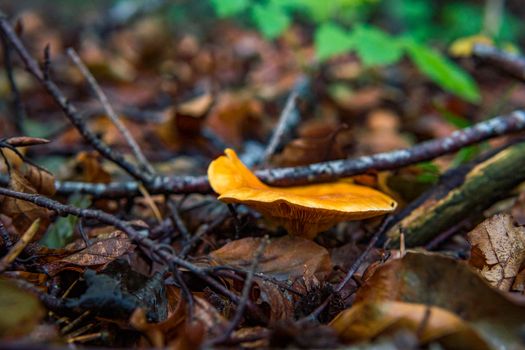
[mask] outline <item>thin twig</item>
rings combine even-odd
[[[35,234],[37,233],[40,226],[40,219],[36,219],[25,232],[18,241],[11,249],[0,261],[0,273],[6,270],[9,266],[18,256],[22,252],[29,242],[31,242]]]
[[[525,57],[515,53],[506,52],[495,47],[479,44],[474,46],[473,52],[473,56],[477,59],[485,63],[487,63],[517,79],[525,83]]]
[[[339,178],[355,175],[370,170],[389,170],[433,159],[437,157],[455,152],[466,146],[484,141],[491,138],[524,130],[525,126],[525,112],[518,110],[507,115],[496,117],[461,130],[455,131],[449,136],[424,142],[409,148],[351,159],[339,160],[313,164],[306,166],[259,170],[255,173],[261,180],[272,185],[285,186],[304,184],[308,183],[332,181]]]
[[[365,249],[353,263],[347,272],[345,278],[334,288],[335,292],[340,292],[353,276],[366,259],[371,251],[375,246],[379,240],[386,231],[390,226],[393,221],[394,216],[387,216],[383,221],[383,222],[377,231],[373,235]]]
[[[4,35],[0,35],[2,42],[3,49],[4,53],[4,62],[6,74],[8,81],[12,94],[14,117],[14,124],[16,131],[20,134],[24,134],[23,126],[23,122],[26,116],[26,112],[16,82],[13,70],[11,50],[11,46],[7,40]]]
[[[3,246],[0,246],[3,249],[8,250],[13,246],[13,242],[11,240],[9,233],[5,227],[2,221],[0,219],[0,237],[2,240],[2,242]]]
[[[251,265],[247,273],[243,288],[241,295],[241,302],[237,306],[234,316],[226,329],[219,337],[214,339],[209,342],[212,344],[219,344],[224,342],[228,340],[233,332],[237,327],[240,323],[246,307],[248,303],[251,289],[253,281],[254,275],[260,260],[269,241],[268,236],[266,236],[262,239],[258,249],[254,253]]]
[[[447,137],[424,142],[410,148],[350,159],[338,160],[313,164],[306,166],[269,169],[255,171],[256,175],[267,184],[275,186],[293,186],[313,183],[333,181],[343,177],[353,176],[371,170],[391,170],[433,159],[437,157],[455,152],[464,147],[496,137],[519,132],[525,130],[525,112],[518,110],[507,115],[499,116],[477,124],[471,127],[456,131]],[[57,182],[56,187],[59,194],[85,193],[97,197],[118,198],[134,196],[139,196],[138,184],[134,182],[115,182],[108,184],[94,184],[78,182]],[[146,186],[151,194],[202,193],[208,193],[212,191],[206,176],[176,176],[170,177],[158,176]],[[6,180],[0,178],[0,184],[4,184]]]
[[[155,173],[153,168],[143,153],[140,147],[125,125],[124,125],[110,103],[106,95],[94,77],[73,48],[68,48],[67,53],[71,59],[75,64],[87,81],[89,85],[97,97],[103,107],[104,111],[122,135],[130,147],[134,155],[144,171],[148,172],[151,175]]]
[[[191,236],[185,224],[180,215],[179,210],[176,204],[172,199],[168,197],[166,202],[168,207],[170,210],[170,217],[173,224],[173,225],[181,235],[184,241],[184,242],[188,242],[191,238]]]
[[[267,164],[272,156],[282,148],[287,141],[292,137],[293,131],[297,126],[301,119],[297,104],[299,96],[304,95],[309,83],[308,78],[302,76],[296,83],[286,102],[285,106],[278,120],[277,125],[265,151],[262,163]]]
[[[355,273],[363,263],[384,233],[385,233],[394,219],[394,216],[389,216],[384,219],[382,224],[372,237],[364,250],[353,263],[347,272],[345,277],[334,289],[334,293],[330,294],[314,311],[302,319],[298,320],[298,323],[302,323],[314,320],[322,313],[329,304],[332,299],[336,294],[340,293],[343,288],[353,277]]]
[[[83,209],[61,203],[37,194],[28,194],[0,187],[0,195],[2,195],[30,202],[38,206],[46,208],[55,212],[61,216],[73,215],[79,217],[90,219],[94,219],[106,224],[111,225],[124,232],[133,240],[143,248],[148,250],[152,254],[168,264],[174,264],[180,267],[184,267],[234,302],[240,304],[240,297],[226,288],[220,283],[210,276],[201,268],[183,259],[160,248],[159,245],[147,237],[147,235],[136,230],[131,224],[103,211],[91,209]],[[248,306],[252,312],[262,320],[266,319],[254,304],[250,303]]]

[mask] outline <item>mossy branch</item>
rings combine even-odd
[[[398,247],[401,227],[405,236],[405,245],[410,246],[424,245],[442,232],[466,218],[480,213],[498,200],[506,196],[519,184],[525,180],[525,142],[521,142],[511,146],[483,161],[462,174],[459,179],[455,179],[453,187],[444,192],[442,188],[425,195],[424,199],[418,206],[389,229],[387,236],[390,240],[389,247]]]

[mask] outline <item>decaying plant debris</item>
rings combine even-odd
[[[0,12],[2,47],[0,86],[0,177],[0,348],[167,348],[171,349],[224,348],[517,349],[525,347],[525,189],[525,114],[524,95],[525,57],[500,47],[482,34],[455,41],[449,52],[478,81],[481,99],[447,93],[419,76],[413,65],[402,61],[392,66],[370,68],[365,57],[346,54],[322,61],[315,55],[309,26],[297,23],[275,42],[228,19],[214,24],[214,32],[203,36],[187,31],[176,32],[158,15],[165,3],[159,0],[116,19],[111,14],[68,31],[35,10]],[[404,49],[413,61],[436,58],[418,51],[418,43],[406,41]],[[263,27],[262,34],[272,34],[272,29]]]

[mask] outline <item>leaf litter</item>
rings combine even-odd
[[[377,60],[394,60],[400,53],[378,58],[372,43],[360,43],[357,48],[364,61],[349,53],[330,59],[332,47],[321,47],[323,62],[315,62],[314,39],[306,27],[293,24],[274,43],[228,19],[214,24],[213,35],[173,30],[157,12],[103,33],[88,32],[78,24],[68,30],[36,10],[20,11],[21,25],[18,31],[37,58],[47,42],[51,44],[51,76],[80,110],[90,133],[144,174],[144,166],[130,157],[128,141],[109,120],[85,83],[83,77],[64,59],[64,45],[73,43],[131,134],[154,166],[154,175],[193,176],[206,173],[219,198],[209,190],[165,192],[143,178],[138,196],[120,160],[93,150],[83,131],[66,123],[45,91],[21,69],[23,63],[15,58],[13,73],[28,111],[21,130],[13,122],[14,109],[0,109],[1,189],[54,201],[31,202],[2,191],[0,207],[0,347],[34,343],[45,347],[134,348],[371,348],[519,349],[524,347],[525,245],[523,187],[503,195],[493,208],[480,208],[458,226],[451,222],[430,251],[421,247],[406,250],[402,226],[399,241],[392,247],[379,233],[389,218],[402,217],[415,198],[439,181],[454,178],[456,166],[472,158],[446,155],[428,162],[386,171],[374,170],[333,183],[285,186],[266,185],[250,171],[281,166],[293,167],[402,149],[431,138],[444,137],[459,129],[449,116],[458,114],[464,126],[476,123],[480,115],[495,114],[482,104],[473,104],[430,86],[419,78],[416,69],[405,62],[376,68]],[[432,50],[409,41],[405,49],[426,73],[451,91],[460,89],[467,100],[475,101],[471,83]],[[306,72],[315,80],[308,95],[297,97],[300,120],[265,165],[263,157],[287,99]],[[523,95],[523,87],[490,72],[472,70],[483,96],[495,95],[506,103],[496,115],[522,106],[507,90],[511,87]],[[452,49],[466,61],[472,53],[470,41],[456,41]],[[346,48],[352,45],[337,27],[325,26],[322,35],[336,36]],[[381,31],[363,26],[360,34],[381,42],[386,40]],[[505,135],[492,144],[481,145],[474,153],[517,141]],[[458,76],[448,83],[435,71],[450,69]],[[79,209],[76,216],[57,208],[57,203]],[[0,95],[7,101],[12,92],[0,85]],[[265,26],[260,30],[274,37],[276,28]],[[339,214],[345,204],[353,206],[350,214]],[[129,184],[117,195],[111,192],[122,183]],[[224,149],[234,165],[225,163]],[[63,190],[68,186],[77,186],[71,193]]]

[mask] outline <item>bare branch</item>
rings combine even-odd
[[[67,51],[68,55],[75,64],[86,79],[89,85],[101,103],[105,112],[110,119],[122,135],[130,147],[137,160],[144,170],[148,172],[150,175],[154,174],[154,170],[152,166],[145,157],[140,147],[125,125],[124,125],[110,103],[106,95],[99,85],[94,77],[73,48],[69,48]]]

